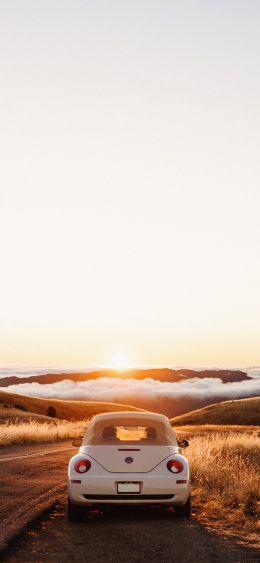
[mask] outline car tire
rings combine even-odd
[[[183,517],[190,517],[191,513],[191,506],[190,495],[187,501],[184,505],[176,505],[175,508],[175,512],[176,516]]]
[[[85,512],[85,510],[84,506],[74,505],[76,504],[71,503],[70,499],[68,497],[68,520],[72,522],[79,522],[83,521]]]

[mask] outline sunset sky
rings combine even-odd
[[[0,365],[40,365],[95,366],[128,364],[133,365],[188,365],[241,366],[260,364],[260,114],[259,110],[260,90],[260,4],[258,0],[196,0],[91,0],[25,0],[0,3],[0,145],[1,155],[0,178]]]

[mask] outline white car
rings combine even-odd
[[[127,412],[102,413],[95,416],[90,423],[78,453],[70,459],[68,471],[68,518],[72,521],[78,521],[83,520],[85,509],[100,505],[157,505],[174,506],[177,514],[181,516],[190,516],[190,476],[188,460],[181,452],[181,448],[188,445],[187,441],[178,442],[168,418],[164,415],[146,412]]]

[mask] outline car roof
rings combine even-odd
[[[108,422],[112,420],[116,421],[120,421],[120,419],[133,419],[133,421],[136,419],[145,423],[146,420],[160,422],[165,423],[166,421],[169,422],[169,418],[162,414],[146,411],[115,411],[117,412],[102,413],[95,415],[92,420],[96,422],[106,421]]]
[[[104,429],[110,426],[115,427],[126,426],[153,427],[156,431],[158,445],[177,445],[176,436],[174,431],[171,426],[169,418],[164,415],[147,411],[115,411],[117,412],[103,413],[94,416],[89,425],[83,440],[83,445],[104,445],[104,438],[103,433]]]

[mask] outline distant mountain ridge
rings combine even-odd
[[[122,379],[133,378],[139,380],[149,378],[165,382],[178,382],[184,379],[201,378],[220,378],[225,383],[240,382],[246,380],[250,380],[246,372],[239,370],[219,370],[215,369],[209,370],[202,370],[198,371],[190,369],[151,368],[150,369],[144,369],[116,370],[106,369],[84,373],[73,372],[69,373],[64,372],[39,375],[34,375],[27,377],[8,376],[0,379],[0,387],[7,387],[11,385],[18,385],[24,383],[29,383],[50,384],[69,379],[76,382],[97,379],[101,377],[124,378]]]

